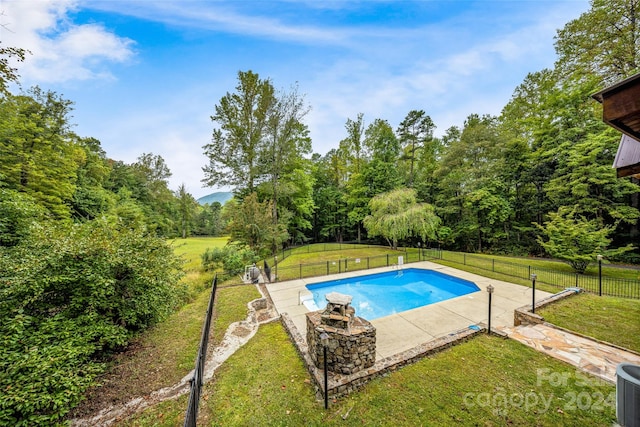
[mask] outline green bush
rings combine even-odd
[[[103,221],[92,221],[81,225],[35,226],[19,244],[11,248],[0,248],[0,368],[3,373],[0,378],[0,425],[49,425],[64,416],[69,409],[79,402],[85,389],[94,382],[102,367],[100,360],[111,351],[125,346],[133,334],[158,322],[171,312],[179,302],[180,263],[164,240],[148,236],[137,230],[117,229]]]
[[[255,252],[247,247],[234,244],[230,244],[221,248],[207,249],[201,256],[203,269],[211,271],[223,269],[225,275],[231,276],[242,273],[246,265],[250,265],[258,261],[258,257]]]

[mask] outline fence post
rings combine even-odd
[[[598,277],[599,277],[598,284],[598,290],[599,296],[602,296],[602,255],[597,255],[598,264],[599,268],[599,272]]]
[[[368,266],[370,265],[369,262],[369,257],[367,257],[367,269],[371,268]]]
[[[329,271],[330,267],[329,266],[329,261],[327,261],[326,264],[326,271],[327,271],[326,275],[329,275]]]
[[[341,265],[342,263],[340,259],[339,259],[338,263],[338,267],[339,269],[338,273],[341,273]]]
[[[463,265],[466,265],[466,253],[463,253]]]
[[[579,278],[578,273],[575,273],[575,279],[576,279],[575,283],[575,287],[578,288],[579,286]]]
[[[492,272],[495,272],[495,259],[492,259]]]
[[[528,277],[531,277],[531,267],[529,264],[528,269]]]
[[[387,262],[386,263],[388,268],[389,264],[389,254],[387,254],[386,257]]]

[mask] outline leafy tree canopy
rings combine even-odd
[[[562,207],[557,211],[549,214],[550,219],[542,225],[536,224],[546,239],[539,237],[538,241],[548,254],[567,263],[578,273],[584,273],[589,263],[595,261],[598,255],[602,255],[608,258],[633,249],[631,245],[613,249],[609,248],[611,241],[608,237],[614,227],[604,226],[596,219],[589,220],[582,216],[576,214],[576,208]]]
[[[400,188],[389,192],[378,195],[372,198],[369,204],[372,213],[364,219],[364,224],[370,236],[381,236],[387,240],[392,248],[396,249],[399,240],[414,236],[419,237],[424,241],[430,239],[435,240],[437,236],[437,230],[440,224],[440,219],[436,215],[432,206],[428,204],[416,202],[415,189]]]

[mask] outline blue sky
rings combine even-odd
[[[83,1],[61,0],[0,0],[0,36],[3,46],[23,47],[33,52],[19,68],[23,89],[35,85],[55,91],[75,103],[73,117],[76,134],[98,138],[109,157],[131,163],[144,152],[162,155],[173,174],[169,186],[175,190],[182,182],[196,198],[218,190],[201,187],[202,168],[207,162],[201,147],[209,142],[214,123],[209,119],[221,97],[235,89],[238,71],[251,70],[270,80],[277,89],[289,90],[296,83],[311,109],[305,120],[310,129],[314,152],[324,154],[345,137],[344,123],[362,112],[367,124],[378,118],[387,119],[394,129],[411,109],[422,109],[433,118],[438,136],[451,126],[462,126],[468,114],[498,114],[527,74],[553,65],[555,58],[553,43],[556,31],[588,9],[588,0],[379,1],[261,0],[209,1],[133,0]]]

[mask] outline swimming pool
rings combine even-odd
[[[304,298],[304,304],[312,311],[318,310],[326,306],[325,295],[330,292],[337,292],[353,296],[351,305],[355,308],[357,316],[372,320],[415,308],[447,300],[456,297],[469,294],[481,290],[475,283],[432,270],[413,268],[341,279],[306,285],[311,294]]]

